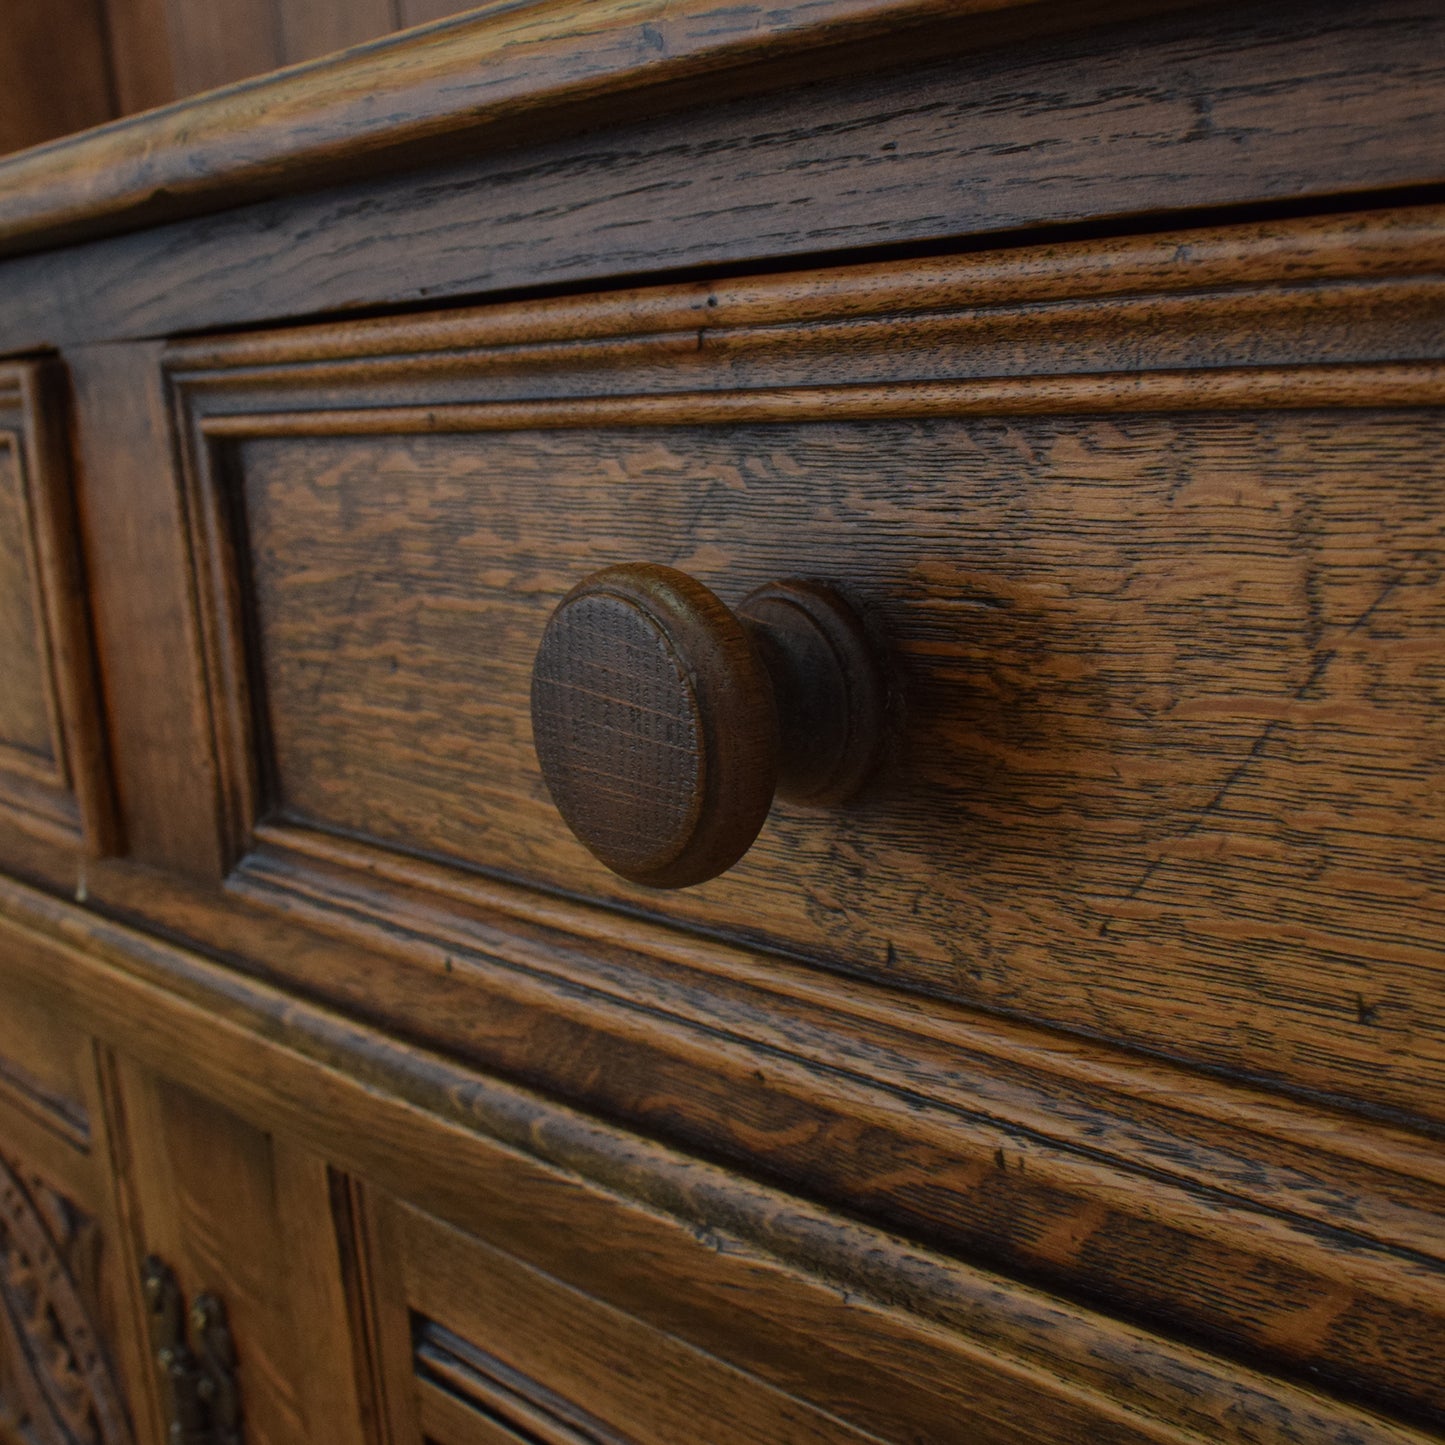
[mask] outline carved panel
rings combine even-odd
[[[127,1445],[131,1438],[120,1394],[105,1355],[92,1306],[97,1290],[99,1239],[94,1220],[43,1181],[0,1160],[0,1428],[36,1445]]]
[[[104,777],[93,662],[82,592],[74,513],[67,476],[57,371],[41,363],[0,365],[0,676],[0,806],[31,830],[92,851],[102,851],[110,841],[111,817]]]

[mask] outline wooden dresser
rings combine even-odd
[[[0,161],[0,1442],[10,1445],[1423,1445],[1445,1433],[1445,9],[1430,0],[1192,5],[1146,0],[522,0],[223,90]]]

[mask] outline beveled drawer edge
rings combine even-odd
[[[905,1359],[953,1366],[930,1377],[967,1414],[971,1389],[1002,1378],[1034,1403],[1038,1441],[1068,1445],[1082,1419],[1122,1440],[1190,1443],[1234,1438],[1262,1445],[1308,1440],[1323,1445],[1418,1445],[1428,1438],[1408,1427],[1154,1335],[909,1243],[432,1055],[184,950],[8,880],[0,880],[0,978],[144,1063],[221,1097],[260,1125],[288,1133],[354,1172],[459,1227],[487,1234],[508,1248],[507,1179],[540,1171],[600,1220],[623,1214],[676,1240],[704,1241],[689,1267],[719,1272],[702,1287],[735,1301],[780,1289],[823,1334],[847,1315],[855,1329],[902,1348]],[[692,1327],[708,1349],[712,1325],[701,1308]],[[766,1378],[770,1360],[740,1361]]]
[[[555,361],[564,351],[634,336],[655,345],[665,336],[681,336],[695,350],[733,332],[806,325],[855,323],[881,317],[905,323],[932,313],[1006,314],[1019,308],[1155,297],[1204,298],[1223,291],[1235,301],[1259,288],[1296,292],[1302,309],[1314,309],[1310,286],[1438,277],[1445,273],[1445,206],[1428,204],[1286,220],[1189,228],[1096,241],[990,249],[956,255],[831,267],[566,296],[172,341],[166,348],[166,368],[188,390],[240,383],[253,388],[294,375],[332,379],[385,358],[429,358],[464,352],[472,365],[494,351],[508,364]]]

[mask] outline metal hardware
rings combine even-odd
[[[171,1268],[153,1255],[144,1262],[142,1278],[152,1352],[158,1374],[166,1426],[166,1445],[242,1445],[241,1416],[234,1347],[222,1302],[209,1292],[196,1297],[189,1314],[189,1339],[181,1292]]]

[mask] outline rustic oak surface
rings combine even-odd
[[[837,818],[780,809],[736,871],[665,906],[668,913],[888,979],[1439,1116],[1441,1095],[1440,736],[1440,515],[1434,500],[1434,423],[1386,413],[1357,412],[1347,431],[1330,415],[789,426],[501,434],[483,442],[395,440],[388,459],[367,443],[252,444],[244,462],[279,810],[302,820],[661,911],[661,901],[624,890],[589,863],[544,806],[526,724],[531,653],[548,605],[571,576],[631,555],[657,558],[707,576],[709,554],[751,583],[783,569],[844,578],[878,613],[909,676],[905,752],[868,798]],[[933,517],[967,513],[968,541],[929,530]],[[900,552],[873,541],[884,507]],[[539,475],[548,479],[544,513],[525,508]],[[1379,1069],[1392,1056],[1410,1060],[1395,1078]],[[514,545],[496,531],[505,516],[519,528]],[[400,543],[404,574],[384,560]]]
[[[418,1402],[427,1437],[453,1445],[465,1445],[450,1429],[435,1430],[438,1394],[452,1394],[506,1422],[517,1432],[505,1438],[581,1441],[634,1441],[641,1445],[668,1445],[684,1439],[703,1442],[777,1440],[806,1445],[854,1445],[886,1439],[893,1431],[865,1430],[745,1373],[482,1242],[384,1199],[374,1207],[400,1216],[383,1224],[399,1259],[401,1304],[420,1315],[414,1346],[397,1366],[421,1382]]]
[[[142,1438],[160,1437],[153,1373],[133,1329],[138,1260],[159,1246],[195,1289],[229,1292],[257,1439],[398,1445],[673,1438],[1282,1445],[1425,1441],[1445,1431],[1442,949],[1445,850],[1439,410],[1445,404],[1440,9],[1415,0],[1305,6],[817,2],[772,9],[515,4],[0,166],[1,263],[2,482],[27,495],[31,588],[54,761],[12,746],[0,793],[0,1158],[47,1218],[91,1223],[55,1250],[80,1287],[52,1300],[111,1339]],[[871,787],[838,814],[781,807],[740,869],[679,899],[609,880],[560,829],[532,759],[526,681],[547,612],[579,577],[610,561],[675,562],[733,602],[776,575],[841,581],[901,662],[892,751]],[[0,588],[0,663],[28,667],[15,588]],[[99,1289],[75,1260],[100,1239]],[[287,47],[284,5],[256,13]]]
[[[353,1364],[348,1347],[349,1325],[325,1164],[289,1142],[277,1139],[182,1085],[121,1058],[114,1064],[115,1109],[126,1124],[127,1187],[138,1256],[153,1253],[173,1269],[187,1302],[206,1291],[222,1300],[237,1346],[246,1445],[355,1445],[362,1439]]]
[[[555,142],[531,132],[506,152],[305,196],[264,202],[151,231],[8,262],[0,272],[0,350],[172,333],[382,305],[413,305],[513,288],[594,285],[605,278],[697,268],[759,268],[842,248],[898,246],[1068,223],[1143,226],[1142,218],[1206,207],[1340,203],[1341,196],[1444,179],[1441,63],[1445,15],[1424,0],[1384,0],[1367,8],[1331,0],[1323,5],[1202,9],[1072,37],[918,61],[886,73],[796,84],[692,113],[640,120],[612,110],[584,137]]]
[[[779,285],[764,325],[732,320],[730,292],[715,287],[696,331],[696,291],[658,295],[646,329],[627,339],[639,298],[619,298],[607,343],[484,352],[452,335],[465,371],[438,354],[407,359],[404,328],[389,329],[392,358],[255,370],[256,344],[239,343],[233,389],[205,370],[186,383],[199,428],[226,446],[236,484],[202,503],[201,555],[220,558],[216,621],[234,642],[250,629],[264,723],[230,764],[238,813],[255,776],[270,780],[260,810],[753,939],[868,976],[1438,1119],[1445,1067],[1438,999],[1441,831],[1440,513],[1434,492],[1434,414],[1442,392],[1433,368],[1318,367],[1316,331],[1340,338],[1329,359],[1427,356],[1441,301],[1425,281],[1405,285],[1411,321],[1395,332],[1396,282],[1384,276],[1306,291],[1282,279],[1241,294],[1118,292],[1116,243],[1057,258],[1046,313],[1030,301],[1025,258],[1010,306],[930,311],[924,291],[872,318],[835,284],[825,324],[803,284],[797,322]],[[903,670],[904,737],[890,773],[837,818],[780,809],[738,870],[667,904],[609,879],[555,823],[531,755],[527,698],[531,661],[549,609],[578,575],[641,557],[738,589],[790,572],[843,579],[873,612]],[[226,561],[237,546],[246,605],[232,614]],[[449,405],[392,407],[413,383]],[[224,349],[177,353],[178,366],[223,363]],[[1398,278],[1433,261],[1400,249]],[[564,304],[535,324],[567,330]],[[1333,245],[1348,247],[1359,224],[1341,222]],[[227,691],[217,717],[241,715]]]
[[[3,884],[9,922],[0,964],[7,985],[71,1016],[145,1063],[163,1066],[204,1029],[208,1048],[194,1055],[191,1083],[226,1099],[260,1126],[278,1129],[440,1218],[690,1343],[895,1440],[902,1421],[924,1440],[957,1441],[962,1420],[976,1440],[1072,1442],[1083,1436],[1123,1442],[1222,1439],[1265,1445],[1421,1441],[1430,1437],[1314,1393],[1077,1309],[644,1141],[517,1089],[453,1068],[438,1058],[98,917]],[[365,1082],[337,1061],[368,1057]]]
[[[0,655],[5,661],[5,687],[0,693],[0,741],[53,761],[53,747],[45,668],[40,652],[40,623],[36,607],[36,587],[26,493],[22,486],[22,459],[18,452],[19,434],[0,432]]]
[[[46,363],[22,362],[0,366],[0,806],[9,806],[34,831],[58,838],[82,854],[102,851],[114,842],[114,818],[103,750],[103,725],[97,712],[95,666],[78,543],[63,391],[56,368]]]
[[[125,847],[137,855],[185,872],[214,872],[219,856],[211,800],[214,790],[198,679],[177,664],[187,627],[178,497],[174,489],[154,486],[171,465],[172,439],[158,367],[158,347],[99,347],[69,355],[84,503],[81,517],[109,737],[109,760],[125,828]]]
[[[946,19],[1017,9],[1050,10],[1041,0],[789,0],[786,4],[717,6],[713,0],[595,0],[580,8],[570,0],[492,5],[417,37],[371,46],[338,60],[259,80],[153,115],[138,117],[0,163],[0,244],[28,248],[85,233],[126,228],[190,210],[224,208],[241,196],[396,164],[425,146],[433,154],[486,143],[487,132],[524,117],[546,126],[570,106],[678,82],[698,84],[723,71],[741,69],[808,50],[813,66],[830,46],[879,41],[926,25]],[[219,10],[184,0],[171,0],[166,24],[178,71],[196,88],[206,88],[284,60],[280,13],[249,0],[227,12],[227,36],[216,33]],[[1145,0],[1135,5],[1095,5],[1074,23],[1118,10],[1168,11],[1168,0]]]

